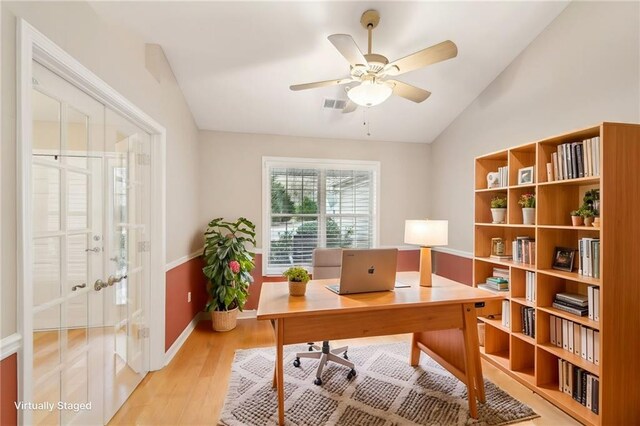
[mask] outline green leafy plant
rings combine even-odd
[[[309,273],[304,268],[297,266],[293,266],[283,272],[283,276],[287,278],[289,281],[307,283],[310,279]]]
[[[205,237],[205,246],[203,255],[206,266],[202,269],[209,282],[207,286],[210,299],[206,307],[207,311],[226,311],[238,308],[241,312],[248,297],[248,288],[253,279],[250,273],[254,267],[254,255],[246,246],[255,247],[255,225],[246,218],[240,218],[235,222],[228,222],[219,217],[209,222]]]
[[[506,208],[507,206],[507,196],[497,195],[491,201],[491,208]]]
[[[595,212],[593,210],[589,209],[583,209],[580,215],[584,218],[594,217],[595,216]]]
[[[526,193],[521,195],[518,201],[518,204],[523,208],[535,208],[536,199],[535,198],[535,194],[531,193]]]
[[[581,211],[579,208],[578,210],[574,210],[570,212],[570,216],[581,216]]]

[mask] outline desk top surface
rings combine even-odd
[[[354,295],[337,295],[324,286],[337,283],[337,279],[313,280],[308,283],[305,296],[290,296],[288,292],[288,286],[286,282],[263,282],[257,313],[257,319],[273,319],[305,315],[326,315],[338,313],[403,308],[414,306],[429,306],[444,305],[452,303],[472,303],[493,300],[502,299],[502,296],[480,289],[471,287],[436,275],[432,275],[432,287],[419,287],[419,272],[398,272],[396,278],[398,282],[412,286],[408,288],[398,288],[393,291],[353,294]]]

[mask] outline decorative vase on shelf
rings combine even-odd
[[[587,226],[592,226],[592,225],[594,221],[594,217],[592,216],[585,216],[584,219],[584,225]]]
[[[523,220],[523,224],[528,225],[533,225],[535,222],[535,208],[530,208],[524,207],[526,208],[522,208]]]
[[[600,226],[600,219],[599,217],[595,217],[593,222],[592,225],[595,228],[599,228]]]
[[[506,208],[491,208],[492,218],[492,223],[496,223],[496,224],[505,222]]]

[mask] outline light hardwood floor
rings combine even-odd
[[[148,424],[157,425],[216,425],[225,399],[232,361],[236,350],[274,345],[273,332],[269,322],[252,319],[239,320],[237,329],[226,333],[212,332],[210,321],[201,321],[170,364],[162,370],[148,374],[124,405],[116,414],[109,424],[114,425]],[[527,404],[542,417],[519,424],[524,425],[580,425],[578,423],[546,401],[489,364],[483,362],[483,370],[484,376],[499,386],[515,398]],[[410,335],[379,337],[347,340],[332,342],[335,344],[362,345],[400,341],[410,342]]]

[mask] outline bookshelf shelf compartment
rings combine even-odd
[[[584,359],[574,354],[556,346],[548,342],[538,344],[538,347],[547,352],[565,360],[597,376],[600,376],[600,370],[599,366]]]
[[[569,320],[575,323],[578,323],[596,330],[600,330],[600,323],[596,321],[591,320],[587,317],[581,317],[550,306],[546,307],[539,307],[538,309],[549,314]]]
[[[606,123],[577,130],[479,157],[475,161],[475,186],[473,284],[483,284],[495,266],[509,270],[510,289],[505,298],[510,301],[510,330],[503,326],[500,319],[486,317],[502,313],[501,300],[477,311],[485,325],[489,346],[482,349],[483,358],[583,423],[589,425],[640,424],[640,413],[636,402],[640,400],[640,369],[636,368],[640,339],[621,338],[637,334],[636,321],[640,299],[640,286],[631,285],[640,275],[640,246],[637,241],[640,229],[637,213],[640,209],[640,197],[631,196],[637,192],[637,172],[640,168],[640,124]],[[552,344],[550,331],[551,315],[599,331],[599,366],[585,360],[581,356]],[[564,360],[600,378],[599,416],[558,389],[558,360]],[[552,307],[555,295],[561,292],[587,295],[589,286],[599,287],[600,322]],[[547,169],[560,145],[572,143],[573,152],[587,154],[583,163],[575,162],[578,172],[598,174],[579,178],[548,181]],[[520,235],[535,239],[535,265],[490,258],[492,238],[503,238],[507,254],[512,254],[511,242]],[[586,191],[600,189],[599,227],[572,226],[570,212],[581,207]],[[599,279],[579,274],[580,260],[578,241],[584,238],[600,240]],[[498,193],[507,194],[507,224],[491,224],[490,199]],[[517,203],[520,196],[528,192],[536,193],[536,212],[535,225],[523,225],[521,208]],[[576,250],[572,272],[553,269],[556,246]],[[507,165],[508,188],[486,190],[486,173]],[[523,334],[521,316],[523,307],[535,308],[535,339]],[[532,166],[535,172],[534,183],[517,186],[519,169]],[[525,299],[527,271],[535,272],[535,303]],[[599,151],[595,161],[590,154]]]

